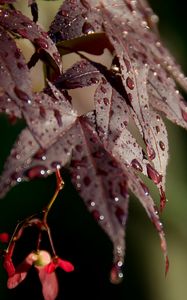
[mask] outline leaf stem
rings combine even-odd
[[[56,184],[57,184],[55,192],[53,196],[47,206],[44,210],[44,215],[43,219],[45,226],[47,222],[47,219],[49,212],[57,197],[60,190],[62,190],[64,186],[64,182],[61,176],[59,169],[57,169],[56,173],[55,171],[56,177]]]

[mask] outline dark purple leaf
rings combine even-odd
[[[72,108],[68,106],[68,103],[62,93],[61,98],[58,100],[47,95],[48,94],[40,93],[35,95],[35,100],[32,105],[29,105],[24,109],[23,114],[28,125],[35,138],[38,142],[42,148],[47,149],[51,145],[58,140],[59,136],[64,134],[64,132],[70,130],[77,117],[76,113],[72,109]],[[59,93],[56,89],[56,95]]]
[[[32,101],[32,92],[31,81],[29,71],[26,64],[23,56],[21,52],[17,47],[13,39],[1,28],[0,31],[0,41],[1,45],[0,50],[0,62],[1,66],[0,71],[0,83],[1,89],[0,96],[1,102],[0,107],[1,111],[7,110],[7,113],[12,114],[19,117],[21,113],[19,108]]]
[[[63,74],[59,76],[59,77],[54,83],[57,88],[61,90],[64,89],[72,89],[79,88],[92,85],[93,83],[94,85],[97,79],[98,81],[100,77],[100,73],[98,69],[92,65],[89,61],[85,60],[82,60],[76,63]]]
[[[146,145],[148,158],[150,159],[153,165],[156,170],[151,173],[148,171],[148,175],[160,189],[160,194],[164,196],[164,188],[167,162],[168,158],[168,144],[166,131],[162,132],[162,139],[165,146],[164,150],[160,147],[158,147],[155,125],[156,125],[156,116],[154,116],[149,107],[149,97],[147,89],[147,84],[149,68],[149,65],[145,54],[139,55],[139,51],[142,51],[143,45],[136,45],[136,41],[134,47],[130,47],[131,43],[127,44],[128,39],[123,39],[120,34],[118,34],[119,27],[112,27],[110,13],[103,9],[103,12],[105,20],[105,27],[108,37],[113,45],[119,60],[122,79],[123,84],[127,93],[130,98],[130,103],[136,115],[136,119],[135,120],[142,136]],[[134,32],[131,28],[130,36]]]
[[[35,46],[38,53],[42,50],[49,54],[55,62],[57,66],[61,69],[61,60],[60,55],[55,45],[49,37],[47,33],[40,27],[33,22],[27,17],[23,15],[20,11],[16,10],[2,9],[0,15],[0,25],[5,29],[10,32],[18,34],[23,38],[25,38],[31,41]]]
[[[101,17],[98,13],[97,9],[92,7],[92,3],[96,4],[96,1],[92,1],[80,0],[71,1],[65,0],[51,25],[49,31],[49,35],[54,42],[57,43],[61,41],[72,39],[79,37],[83,35],[90,35],[96,32],[102,32],[102,24]]]
[[[108,48],[112,53],[113,49],[113,48],[109,42],[104,32],[100,33],[94,33],[87,36],[83,36],[76,38],[60,42],[56,45],[61,55],[63,55],[74,52],[83,51],[92,54],[96,55],[100,55],[103,54],[105,48]],[[97,47],[94,46],[97,45]]]
[[[101,226],[107,233],[113,242],[114,246],[114,261],[123,261],[125,247],[124,244],[124,227],[126,223],[128,212],[128,192],[127,177],[119,165],[111,155],[104,150],[102,145],[99,140],[97,134],[93,131],[93,127],[88,124],[84,118],[81,118],[78,128],[79,135],[72,153],[72,157],[70,169],[72,174],[72,179],[75,186],[84,200],[88,208],[91,212],[93,216]]]

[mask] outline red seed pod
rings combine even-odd
[[[5,254],[4,259],[3,266],[6,271],[8,275],[8,277],[10,277],[14,275],[15,273],[15,268],[11,258],[9,254],[7,254],[9,253]]]

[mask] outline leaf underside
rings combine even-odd
[[[0,63],[0,111],[16,117],[25,119],[27,126],[20,134],[10,153],[1,176],[0,191],[1,198],[15,185],[19,182],[49,175],[58,168],[65,167],[69,168],[74,184],[93,216],[109,236],[114,246],[114,262],[118,268],[123,264],[125,249],[125,228],[128,214],[129,190],[135,194],[158,231],[161,241],[161,247],[167,262],[167,248],[163,229],[156,207],[147,187],[143,181],[141,174],[150,178],[157,187],[160,195],[160,210],[162,211],[166,203],[165,190],[166,170],[168,159],[168,137],[162,116],[187,129],[187,105],[176,87],[176,82],[187,91],[186,79],[168,51],[162,44],[158,35],[157,25],[154,21],[153,13],[144,0],[134,1],[125,0],[111,1],[107,0],[101,1],[70,1],[65,0],[51,25],[47,34],[37,25],[18,11],[11,9],[3,9],[0,15]],[[43,59],[41,53],[47,52],[58,68],[57,76],[46,78],[51,80],[45,90],[38,93],[32,92],[29,70],[20,51],[13,40],[16,34],[30,40],[36,47],[36,57]],[[94,96],[94,109],[86,115],[78,116],[71,104],[71,98],[67,91],[71,89],[82,88],[97,84]],[[114,58],[110,69],[85,57],[80,53],[81,60],[62,73],[60,54],[83,51],[94,54],[101,54],[105,48],[109,48]],[[103,42],[97,46],[102,37]],[[134,133],[138,131],[139,137]]]

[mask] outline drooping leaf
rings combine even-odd
[[[102,22],[101,17],[98,13],[97,9],[93,5],[98,1],[93,1],[79,0],[71,1],[65,0],[58,12],[55,18],[50,27],[49,35],[54,42],[57,43],[61,41],[73,39],[79,37],[83,35],[90,35],[93,33],[102,31]]]
[[[32,92],[31,81],[29,71],[26,64],[23,56],[21,52],[17,47],[13,39],[0,27],[0,41],[1,45],[0,50],[0,62],[1,66],[0,71],[0,90],[1,88],[0,97],[0,109],[12,113],[16,116],[20,117],[21,112],[20,108],[25,105],[25,103],[29,104],[32,100]],[[14,61],[14,63],[11,62]]]
[[[25,38],[31,41],[35,46],[38,53],[42,50],[50,55],[58,67],[61,69],[61,62],[60,55],[55,45],[46,32],[27,17],[23,15],[20,11],[16,10],[6,9],[2,9],[0,15],[0,25],[9,32],[17,34],[23,38]]]
[[[164,156],[161,148],[157,146],[154,127],[152,123],[153,121],[153,116],[150,111],[149,106],[149,98],[147,90],[147,85],[149,66],[146,60],[145,64],[145,57],[143,57],[144,61],[142,61],[142,57],[139,58],[139,49],[135,47],[130,47],[127,43],[126,39],[121,38],[120,34],[117,35],[116,28],[112,27],[110,15],[108,11],[103,9],[103,13],[105,20],[105,28],[107,32],[108,37],[113,45],[119,60],[121,72],[122,79],[125,89],[130,100],[131,105],[137,117],[134,121],[138,121],[137,125],[143,138],[146,145],[148,158],[153,162],[153,168],[149,163],[147,166],[147,171],[148,175],[153,181],[153,182],[159,186],[161,197],[163,198],[164,196],[166,169],[168,157],[168,150],[166,146],[165,151]],[[165,142],[167,138],[166,132],[164,138]]]
[[[167,268],[167,248],[163,228],[156,208],[147,187],[139,177],[138,171],[151,178],[158,187],[161,195],[161,210],[166,202],[164,193],[166,170],[168,158],[168,145],[166,129],[160,114],[163,114],[172,121],[186,128],[187,120],[187,107],[176,87],[175,80],[186,90],[186,80],[178,67],[166,49],[162,46],[157,31],[156,17],[145,0],[132,1],[126,0],[103,1],[65,0],[49,30],[49,36],[57,45],[61,54],[83,50],[90,53],[101,54],[106,46],[115,57],[110,70],[101,64],[93,62],[88,59],[77,63],[58,78],[54,76],[55,82],[42,93],[31,95],[33,99],[30,104],[24,102],[21,96],[15,95],[15,91],[12,87],[11,102],[7,101],[9,94],[4,95],[4,84],[6,88],[6,93],[10,93],[7,87],[11,83],[13,87],[19,84],[18,78],[14,79],[14,72],[10,69],[7,86],[4,80],[0,90],[1,102],[0,111],[19,116],[23,116],[28,126],[20,135],[5,165],[5,170],[1,177],[0,192],[2,196],[13,186],[18,182],[48,175],[68,163],[72,176],[72,180],[88,208],[111,239],[114,245],[114,266],[112,277],[122,264],[125,249],[124,230],[128,213],[128,194],[130,190],[136,195],[155,226],[159,234]],[[29,39],[35,44],[37,52],[30,66],[38,59],[41,49],[47,50],[46,41],[52,43],[48,36],[44,33],[32,22],[27,20],[17,11],[3,9],[0,19],[3,28],[10,32]],[[78,117],[68,101],[66,89],[88,86],[100,81],[94,97],[94,111],[85,116]],[[56,282],[50,293],[45,274],[41,274],[45,300],[53,300],[57,292]],[[131,120],[135,123],[140,133],[143,142],[140,146],[130,126]],[[48,52],[55,59],[53,43],[49,45]],[[6,57],[1,58],[6,67],[10,64]],[[59,64],[59,54],[55,62]],[[14,25],[15,19],[20,26]],[[28,30],[28,26],[32,26],[32,30]],[[146,148],[147,154],[141,148]],[[32,31],[36,30],[36,37]],[[82,53],[80,58],[85,58]],[[22,20],[27,23],[21,24]],[[10,13],[5,17],[6,12]],[[53,278],[52,282],[57,280]]]

